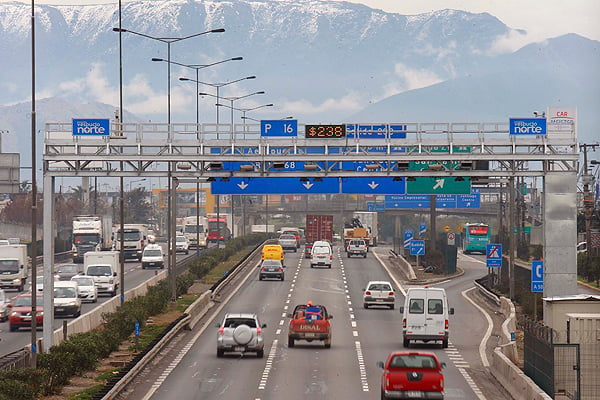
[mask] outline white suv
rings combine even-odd
[[[348,258],[354,255],[362,255],[365,259],[367,257],[368,247],[365,240],[359,239],[350,239],[346,248],[346,253]]]
[[[242,353],[249,352],[256,352],[258,358],[264,357],[264,339],[262,329],[266,328],[266,324],[261,324],[256,314],[252,313],[227,313],[224,317],[222,323],[216,325],[219,329],[217,335],[217,357],[223,357],[225,352],[231,352]]]
[[[142,255],[141,261],[142,265],[142,270],[150,267],[156,267],[164,269],[164,258],[163,251],[160,245],[156,244],[148,244],[144,249]]]

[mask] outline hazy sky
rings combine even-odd
[[[345,0],[351,2],[364,4],[370,7],[403,14],[415,14],[448,8],[463,10],[476,13],[487,12],[497,17],[511,28],[528,30],[528,36],[526,42],[537,41],[567,33],[576,33],[594,40],[600,40],[600,23],[596,22],[600,14],[600,0]],[[80,4],[84,5],[112,3],[117,4],[117,0],[36,0],[36,4]],[[123,4],[131,0],[122,0]],[[0,0],[0,2],[5,2],[10,0]],[[21,1],[27,4],[31,1]],[[293,0],[278,0],[282,1],[295,1]],[[338,0],[323,0],[327,1],[340,1]]]

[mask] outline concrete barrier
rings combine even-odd
[[[552,398],[541,389],[519,368],[507,357],[502,353],[501,348],[497,347],[492,354],[490,366],[493,375],[511,395],[516,400],[552,400]]]
[[[196,300],[185,310],[185,314],[191,316],[185,329],[192,330],[202,317],[205,315],[212,305],[211,301],[212,293],[213,291],[209,290],[205,292]]]

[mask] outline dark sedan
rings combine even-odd
[[[60,281],[70,281],[72,277],[82,273],[83,269],[81,264],[63,264],[57,266],[55,272],[55,278]]]

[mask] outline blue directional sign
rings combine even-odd
[[[135,322],[134,325],[134,333],[135,337],[139,337],[140,335],[140,324],[139,322]]]
[[[320,180],[316,180],[312,178],[305,180],[300,180],[299,178],[273,177],[241,178],[235,177],[231,177],[224,180],[218,179],[211,183],[211,192],[214,194],[249,195],[260,194],[335,194],[339,193],[339,178],[320,178]]]
[[[462,209],[467,208],[480,208],[480,189],[473,188],[470,195],[436,195],[436,208],[458,208]],[[389,195],[385,197],[385,209],[396,209],[429,208],[430,204],[430,195],[415,195],[408,194],[404,195]]]
[[[510,118],[509,123],[509,131],[510,135],[545,135],[547,126],[545,118]]]
[[[410,247],[410,255],[425,255],[425,241],[423,240],[414,240],[414,238],[411,242]]]
[[[419,236],[421,236],[421,237],[425,235],[427,228],[426,230],[426,226],[427,226],[425,222],[421,222],[419,226]]]
[[[486,266],[488,267],[497,268],[502,267],[502,244],[487,244],[486,249]]]
[[[411,241],[413,240],[414,234],[413,230],[411,230],[407,229],[409,230],[404,230],[404,248],[409,248],[410,246]]]
[[[77,136],[110,136],[110,119],[72,119],[72,135]]]
[[[272,137],[296,137],[298,132],[298,127],[297,120],[260,120],[261,128],[261,136]]]
[[[406,138],[407,130],[407,125],[405,124],[390,124],[389,127],[389,137],[392,139],[401,139]]]
[[[376,203],[371,201],[366,203],[367,207],[367,211],[372,212],[384,212],[385,210],[384,204],[382,203]]]
[[[351,194],[401,194],[405,193],[405,180],[394,181],[392,177],[341,177],[342,185],[342,193]]]
[[[544,266],[543,261],[539,260],[537,261],[533,261],[531,267],[531,292],[536,293],[543,293],[544,289]]]

